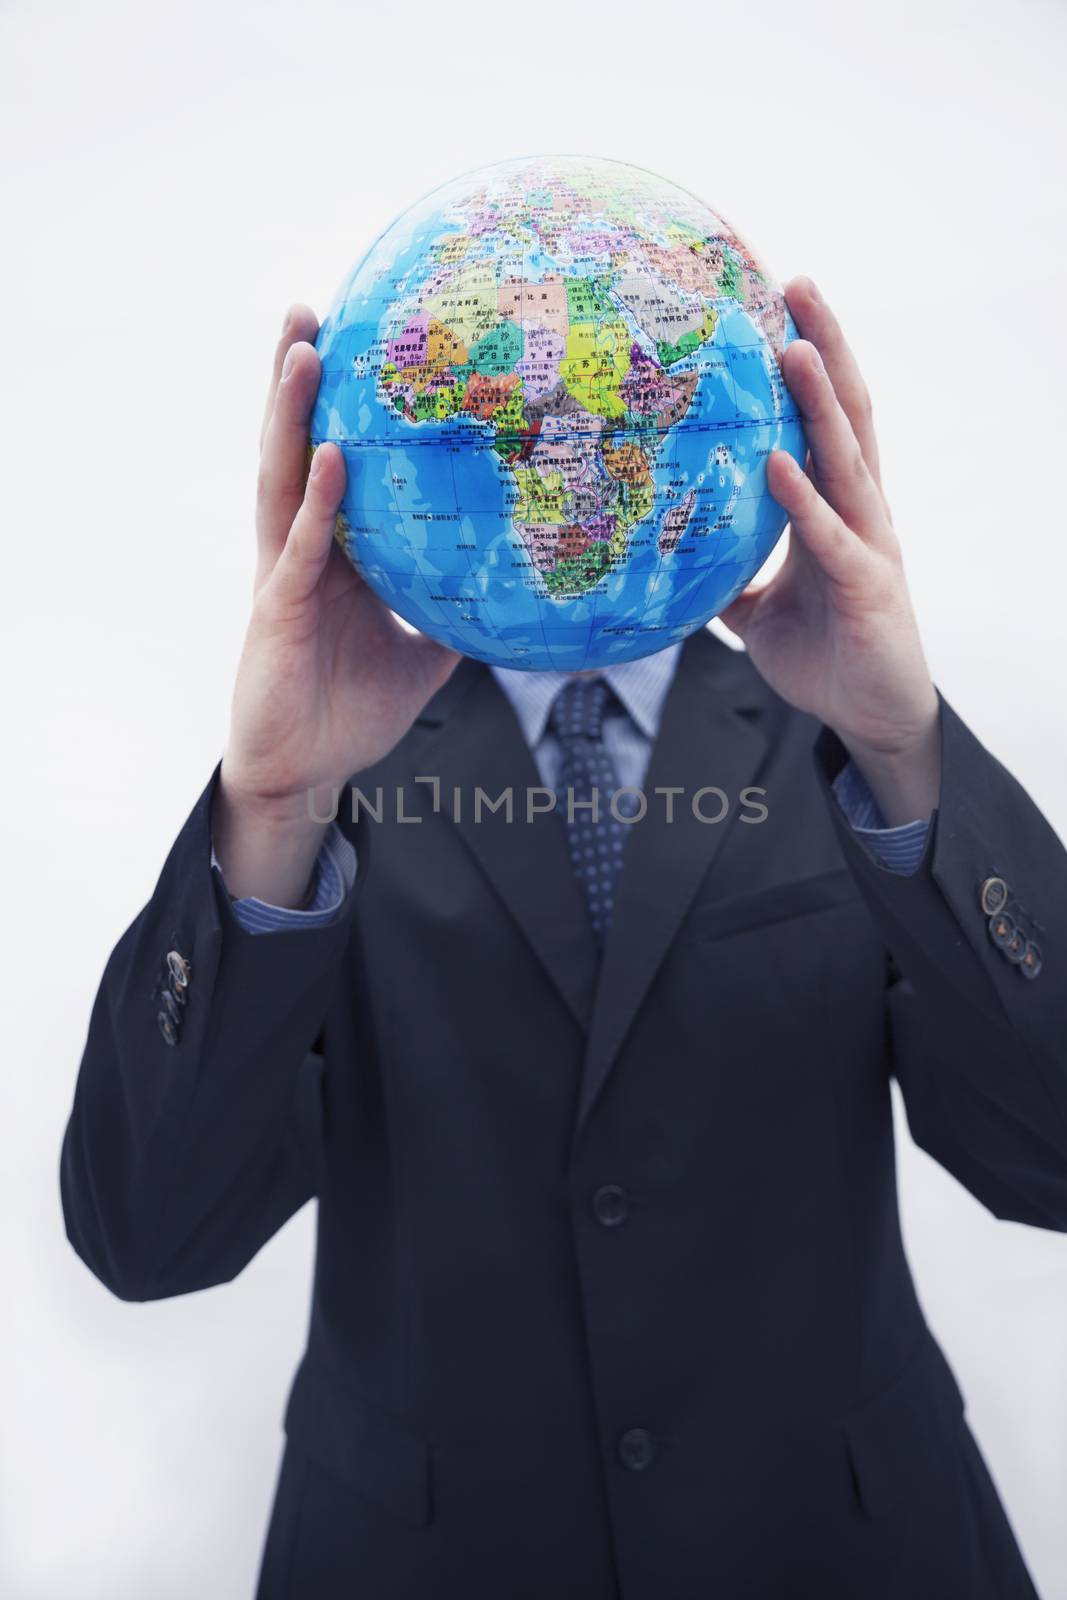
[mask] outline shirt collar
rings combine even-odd
[[[602,674],[637,727],[651,741],[657,737],[664,702],[676,670],[681,644],[675,643],[654,654],[637,660],[609,665]],[[559,671],[523,671],[493,666],[491,670],[513,707],[527,744],[533,749],[543,738],[552,701],[570,675]]]

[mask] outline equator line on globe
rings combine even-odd
[[[781,350],[797,335],[779,287],[735,229],[696,197],[635,166],[585,157],[550,156],[499,163],[448,183],[400,215],[351,271],[316,339],[323,374],[311,424],[312,442],[335,441],[344,451],[348,480],[336,534],[350,560],[396,613],[425,633],[477,659],[514,668],[580,670],[647,655],[692,632],[725,608],[762,565],[783,531],[786,514],[766,490],[766,458],[777,447],[805,461],[802,425],[781,375]]]

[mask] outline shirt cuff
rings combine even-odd
[[[916,871],[924,853],[929,830],[929,819],[919,819],[890,828],[886,826],[875,798],[859,768],[850,759],[832,783],[834,794],[850,826],[884,868],[902,875],[910,875]]]
[[[253,897],[231,900],[231,910],[244,931],[252,934],[322,927],[334,921],[355,881],[357,865],[356,850],[342,833],[337,824],[333,823],[323,842],[315,862],[315,890],[309,905],[302,909],[278,907]],[[224,883],[212,842],[211,865]]]

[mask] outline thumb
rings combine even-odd
[[[270,580],[277,599],[288,605],[300,605],[309,599],[320,579],[330,555],[336,521],[346,483],[346,470],[343,454],[335,442],[318,445],[312,458],[302,502],[293,521]]]
[[[746,632],[760,603],[770,586],[770,583],[749,585],[726,607],[719,614],[720,620],[733,632],[744,641]]]
[[[417,632],[411,639],[411,649],[421,671],[427,699],[446,682],[462,658],[461,654],[450,647]]]

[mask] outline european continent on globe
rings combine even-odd
[[[519,668],[577,670],[647,655],[694,631],[723,609],[761,566],[783,530],[786,516],[765,488],[765,458],[779,446],[804,463],[804,434],[779,369],[783,347],[796,333],[780,290],[736,231],[698,199],[637,167],[583,157],[548,157],[502,163],[454,181],[402,214],[351,273],[319,333],[322,380],[311,426],[312,441],[333,440],[343,449],[349,476],[337,536],[355,566],[395,612],[425,633],[483,661]]]

